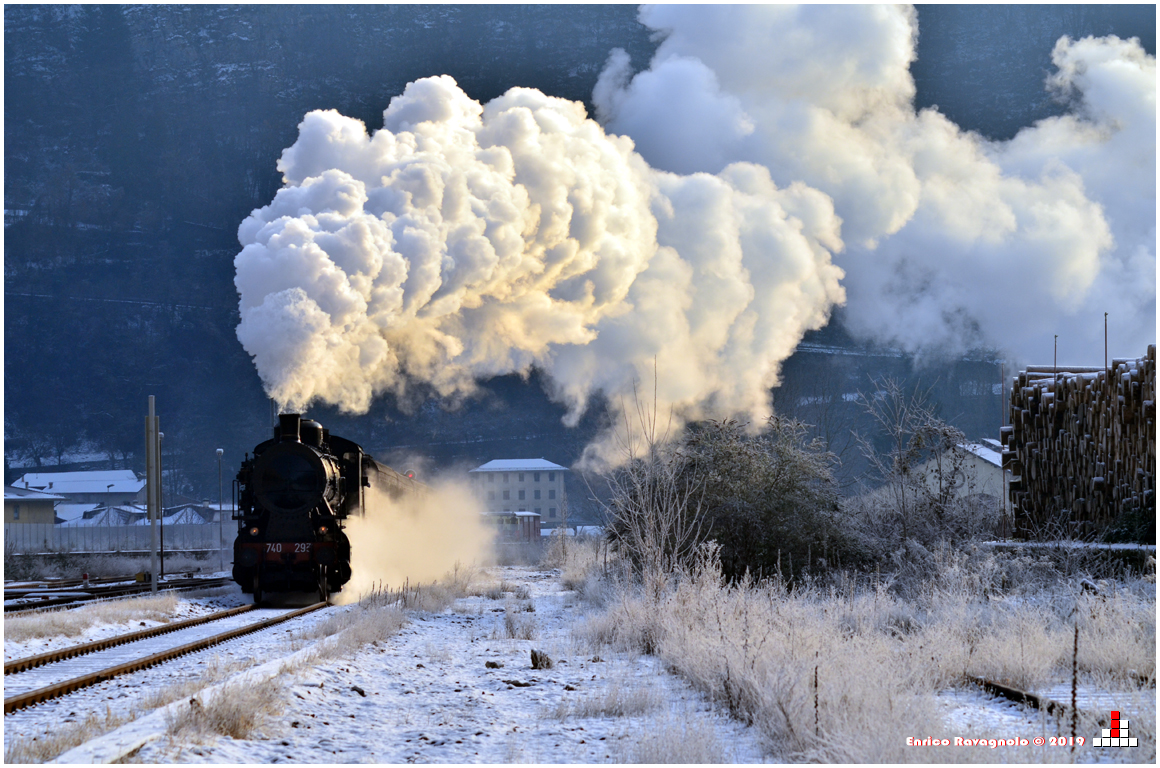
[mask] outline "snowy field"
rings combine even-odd
[[[579,627],[596,608],[562,585],[560,572],[515,566],[489,569],[466,594],[439,610],[408,610],[406,616],[339,652],[319,653],[331,626],[342,627],[363,608],[339,607],[100,685],[5,717],[6,758],[15,743],[48,740],[68,727],[93,728],[56,759],[70,764],[124,760],[147,763],[437,763],[762,762],[794,759],[763,742],[758,729],[737,722],[653,657],[596,643]],[[930,722],[940,724],[939,732],[971,738],[1033,738],[1054,734],[1040,714],[970,688],[940,693]],[[111,613],[72,636],[11,638],[5,629],[5,660],[245,604],[250,599],[233,587],[198,595],[168,598],[173,603],[124,614]],[[1048,745],[1012,751],[986,747],[915,748],[914,762],[1070,761],[1070,749]],[[200,712],[222,709],[242,688],[252,697],[241,702],[253,727],[233,735],[195,721]],[[1082,762],[1134,762],[1130,751],[1078,748],[1075,759]],[[531,650],[544,651],[554,661],[551,669],[532,669]],[[1118,698],[1081,700],[1102,709],[1111,700],[1126,711],[1139,705]],[[914,736],[922,738],[926,730],[917,723]]]

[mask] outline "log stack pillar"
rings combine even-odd
[[[1025,535],[1041,533],[1073,537],[1099,533],[1123,513],[1141,509],[1155,514],[1156,433],[1155,424],[1155,344],[1139,359],[1113,359],[1110,368],[1031,366],[1014,378],[1011,389],[1009,426],[1002,427],[1003,463],[1012,472],[1009,493],[1018,531]]]

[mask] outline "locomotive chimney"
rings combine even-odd
[[[300,428],[301,418],[299,414],[279,414],[279,441],[285,441],[300,442]]]

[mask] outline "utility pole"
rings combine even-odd
[[[224,533],[223,510],[222,471],[222,465],[223,449],[217,448],[216,453],[218,462],[219,476],[219,558],[220,571],[224,571]]]
[[[158,515],[160,500],[160,469],[159,460],[160,456],[158,418],[155,413],[155,397],[151,394],[148,398],[148,414],[146,418],[146,501],[151,530],[151,566],[150,577],[152,593],[156,593],[158,588],[159,537],[158,522]]]
[[[159,480],[158,487],[158,502],[160,525],[160,576],[164,576],[164,506],[163,502],[164,490],[163,483],[162,458],[163,454],[162,447],[162,443],[165,436],[163,432],[157,432],[157,439],[158,450],[157,461],[157,471]]]

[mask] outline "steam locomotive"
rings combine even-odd
[[[352,441],[331,434],[316,421],[293,414],[281,414],[272,439],[256,445],[252,458],[248,453],[236,478],[238,534],[234,546],[233,578],[247,594],[252,592],[255,604],[261,603],[268,592],[316,592],[323,602],[351,579],[351,546],[343,527],[348,516],[366,514],[367,489],[377,487],[395,497],[409,491],[423,491],[423,485],[375,461]]]

